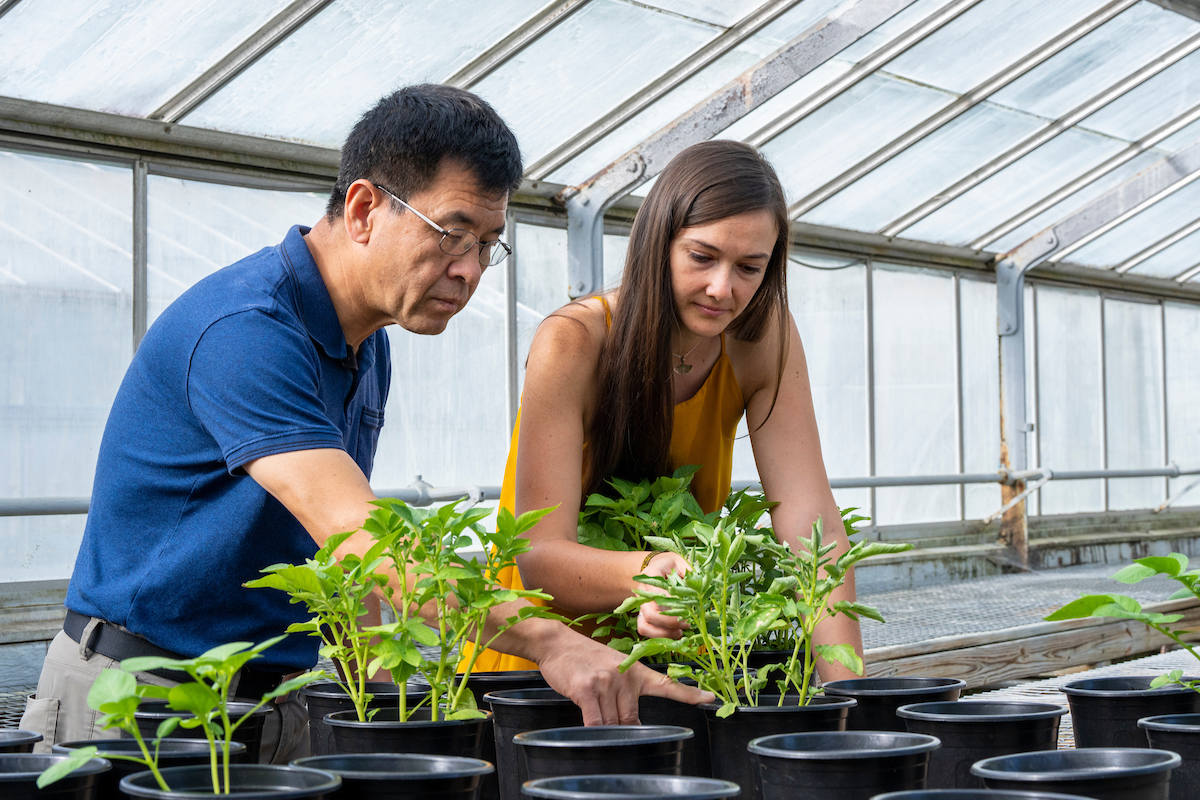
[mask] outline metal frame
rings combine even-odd
[[[710,139],[908,6],[916,0],[855,0],[822,19],[779,50],[745,72],[584,183],[561,192],[568,210],[568,275],[571,297],[584,296],[603,284],[602,222],[604,213],[617,200],[662,170],[676,154],[691,144]]]
[[[1102,178],[1129,161],[1196,121],[1200,119],[1200,103],[1183,114],[1171,120],[1079,176],[971,242],[968,247],[981,250],[1066,199],[1079,190]]]
[[[185,116],[237,77],[253,64],[330,4],[333,0],[295,0],[229,53],[147,117],[152,120],[177,121]]]
[[[0,0],[0,19],[2,17],[20,2],[20,0]]]
[[[1182,284],[1200,275],[1200,262],[1198,264],[1175,277],[1173,280]]]
[[[798,4],[801,0],[770,0],[752,11],[713,40],[652,80],[649,84],[526,168],[526,175],[534,180],[542,179],[569,162],[654,103],[732,50]]]
[[[993,94],[1032,70],[1141,0],[1113,0],[1098,11],[1091,14],[1001,71],[991,76],[948,105],[790,206],[789,215],[792,220],[798,218],[927,137],[980,103]]]
[[[1100,408],[1102,453],[1101,454],[1102,469],[1107,470],[1109,466],[1109,457],[1108,380],[1108,369],[1107,358],[1108,352],[1106,323],[1107,319],[1107,299],[1103,292],[1099,292],[1099,332],[1100,350],[1099,355],[1100,377],[1100,395],[1099,400]],[[1107,512],[1110,508],[1109,497],[1109,483],[1107,477],[1101,481],[1102,509]]]
[[[1137,266],[1195,232],[1200,230],[1200,218],[1197,219],[1151,245],[1112,268],[1117,273],[1124,274]]]
[[[868,466],[869,476],[875,477],[877,469],[876,458],[875,351],[874,298],[874,260],[868,258],[864,266],[865,289],[866,339],[867,347],[866,362],[868,446]],[[877,498],[876,487],[869,488],[869,509],[873,528],[877,528]]]
[[[147,163],[140,159],[134,163],[132,173],[132,270],[132,351],[136,352],[148,326],[148,176],[149,172]]]
[[[874,73],[885,64],[898,57],[979,3],[983,0],[956,0],[919,21],[892,40],[883,45],[843,74],[785,113],[745,138],[746,142],[756,147],[760,147],[799,121]]]
[[[1200,0],[1149,0],[1153,3],[1190,19],[1200,22]]]
[[[517,214],[510,207],[506,215],[505,236],[512,249],[512,253],[506,261],[505,278],[505,339],[506,361],[506,409],[509,431],[514,427],[519,406],[520,394],[518,360],[519,356],[518,303],[518,278],[519,248],[517,242]]]
[[[956,391],[955,395],[956,435],[956,471],[961,474],[965,468],[964,395],[963,364],[962,329],[961,276],[956,270],[953,275],[955,329],[954,334],[955,356],[955,375]],[[965,486],[960,484],[957,501],[960,520],[965,520]]]
[[[554,0],[499,41],[441,82],[447,85],[467,89],[481,81],[534,41],[551,30],[587,4],[591,0]]]
[[[1090,98],[1040,130],[1033,133],[1000,155],[907,213],[887,224],[878,231],[880,235],[894,236],[923,219],[1039,147],[1054,139],[1077,123],[1121,97],[1200,48],[1200,32],[1156,57],[1141,68]]]

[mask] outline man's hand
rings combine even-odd
[[[679,683],[637,662],[623,674],[617,669],[625,656],[611,648],[559,625],[560,631],[553,636],[538,660],[540,670],[552,688],[572,700],[582,711],[585,725],[639,724],[638,699],[643,695],[663,697],[686,703],[715,702],[713,693]]]
[[[640,606],[637,621],[637,628],[640,635],[647,638],[662,637],[679,639],[687,625],[681,618],[663,613],[657,603],[649,602]],[[654,555],[641,574],[666,579],[671,573],[684,574],[690,569],[687,561],[680,555],[670,552],[662,552]],[[659,588],[641,584],[642,589],[648,592],[662,593]]]

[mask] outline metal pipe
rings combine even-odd
[[[1113,268],[1117,273],[1123,274],[1200,229],[1200,217],[1192,222],[1146,248],[1122,262]]]
[[[506,375],[506,408],[509,432],[514,428],[519,405],[519,344],[518,307],[518,264],[519,252],[516,215],[510,207],[506,215],[506,237],[513,251],[506,262],[505,281],[505,349]]]
[[[132,351],[136,352],[148,326],[148,166],[146,161],[139,160],[134,163],[132,173],[132,286]]]
[[[20,2],[20,0],[0,0],[0,17],[2,17]]]
[[[1013,497],[997,511],[982,520],[983,524],[989,524],[993,521],[1001,517],[1008,511],[1013,508],[1042,487],[1054,477],[1053,471],[1047,469],[1042,471],[1041,477],[1035,482],[1029,485],[1023,490]]]
[[[1175,277],[1174,280],[1180,283],[1184,283],[1200,274],[1200,262],[1198,264]]]
[[[1170,498],[1154,509],[1154,513],[1160,513],[1177,502],[1194,489],[1200,486],[1200,479],[1191,483],[1175,496]]]
[[[882,228],[879,233],[885,236],[894,236],[928,216],[1029,153],[1063,133],[1085,118],[1115,101],[1188,55],[1200,48],[1200,32],[1154,59],[1139,69],[1076,107],[1045,127],[1031,134],[1002,154],[920,205]]]
[[[1098,11],[1090,15],[1006,68],[991,76],[956,100],[790,206],[789,218],[796,219],[960,116],[986,99],[1132,6],[1140,0],[1113,0]]]
[[[729,52],[796,5],[801,0],[771,0],[752,11],[734,25],[658,77],[647,86],[526,168],[526,176],[539,181],[572,160],[613,131]]]

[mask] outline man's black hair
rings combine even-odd
[[[488,195],[512,194],[519,186],[523,172],[517,138],[488,103],[468,91],[434,83],[405,87],[383,98],[356,123],[342,149],[339,173],[326,208],[327,218],[335,219],[343,214],[348,186],[361,177],[381,185],[405,200],[429,187],[444,159],[456,160],[473,172],[481,192]]]

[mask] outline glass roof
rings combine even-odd
[[[1148,0],[917,0],[718,135],[758,143],[779,170],[792,203],[856,170],[798,218],[804,223],[1003,253],[1162,158],[1200,140],[1200,22]],[[860,0],[580,0],[496,0],[333,0],[257,58],[234,72],[179,121],[191,126],[336,148],[359,113],[391,88],[423,81],[453,81],[487,98],[516,131],[526,160],[550,186],[580,184],[828,15],[840,14]],[[285,0],[233,4],[214,0],[9,0],[0,12],[0,96],[144,118],[153,114],[240,48],[254,47],[274,17],[298,5]],[[1153,205],[1063,260],[1109,270],[1200,218],[1199,182]],[[1129,274],[1174,278],[1200,262],[1198,231],[1138,262]],[[686,70],[695,73],[611,130],[589,133],[626,101]],[[958,112],[866,166],[859,165],[956,102]],[[1093,100],[1089,115],[1036,140],[1069,112]],[[776,18],[727,42],[742,22],[768,9]],[[909,35],[935,13],[947,17],[923,38]],[[1113,97],[1104,94],[1136,72],[1139,81]],[[728,51],[697,72],[719,39]],[[890,57],[858,67],[886,47]],[[991,80],[994,91],[963,97]],[[1070,193],[1062,188],[1086,175],[1090,177]],[[1034,52],[1040,60],[1017,69]]]

